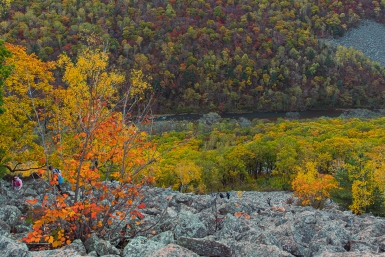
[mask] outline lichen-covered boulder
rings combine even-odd
[[[126,257],[137,257],[148,256],[154,252],[158,249],[165,246],[164,244],[156,241],[150,240],[144,237],[140,236],[131,240],[125,247],[123,251],[123,256]]]
[[[291,254],[278,248],[278,247],[274,245],[270,245],[256,244],[249,242],[239,242],[234,245],[235,256],[250,257],[259,257],[263,256],[276,257],[293,257],[295,256]]]
[[[70,244],[63,247],[63,249],[68,250],[73,250],[77,251],[80,255],[86,255],[86,249],[83,243],[80,239],[76,239]]]
[[[20,218],[22,213],[21,212],[16,206],[9,205],[5,205],[7,206],[0,207],[0,220],[1,220],[10,226],[12,226],[16,225]]]
[[[215,235],[219,237],[226,238],[236,238],[245,232],[251,229],[249,222],[249,221],[243,218],[242,217],[238,218],[230,214],[227,214],[223,222],[223,228],[219,231],[214,234]]]
[[[208,232],[208,231],[205,225],[199,220],[198,216],[188,211],[184,212],[181,212],[175,220],[175,224],[174,233],[176,237],[177,238],[178,238],[182,236],[198,238],[202,238],[206,236]]]
[[[231,248],[227,245],[221,242],[219,242],[204,238],[205,239],[192,238],[180,237],[177,242],[177,244],[186,248],[200,255],[207,256],[213,256],[230,257],[232,256],[232,252]]]
[[[80,257],[84,256],[80,254],[76,251],[72,249],[56,249],[54,250],[36,251],[31,251],[30,254],[31,257],[65,257],[69,256],[74,257]]]
[[[25,243],[17,242],[9,238],[4,236],[0,236],[0,256],[3,257],[30,257],[32,256],[28,250],[28,249]]]
[[[28,188],[23,192],[23,195],[26,197],[37,197],[38,195],[38,194],[34,189]]]
[[[161,243],[165,245],[169,244],[174,242],[174,235],[172,231],[165,231],[151,238],[151,240]]]
[[[293,234],[296,240],[296,241],[307,244],[310,243],[310,242],[313,237],[315,233],[315,229],[317,221],[314,210],[313,212],[310,211],[306,211],[301,213],[296,214],[293,223]]]
[[[158,249],[155,252],[148,256],[149,257],[200,257],[199,255],[185,248],[175,244],[170,244],[166,246]]]
[[[8,235],[10,233],[11,229],[11,228],[8,224],[1,220],[0,221],[0,236]]]
[[[325,248],[321,246],[336,246],[332,248],[339,252],[343,251],[348,245],[351,237],[341,222],[334,220],[328,220],[322,227],[314,236],[311,241],[309,245],[310,250],[312,253],[316,253]]]
[[[15,227],[16,233],[24,233],[33,231],[33,230],[30,226],[20,225],[16,225]]]
[[[109,242],[104,240],[97,237],[96,234],[91,234],[90,238],[88,238],[84,244],[84,245],[88,252],[95,251],[96,251],[99,256],[104,255],[112,254],[119,255],[120,253],[120,251],[114,246]]]

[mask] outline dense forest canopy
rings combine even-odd
[[[331,197],[344,207],[349,208],[356,213],[369,212],[385,215],[384,194],[385,163],[384,148],[385,117],[369,119],[347,118],[322,118],[315,120],[289,120],[279,119],[276,123],[257,120],[250,123],[232,120],[226,120],[209,125],[203,123],[187,125],[186,131],[194,131],[198,136],[184,144],[179,144],[188,137],[189,132],[172,132],[159,136],[159,151],[179,142],[178,148],[163,155],[151,170],[158,185],[167,187],[171,185],[178,190],[210,192],[239,189],[248,190],[268,190],[275,189],[286,190],[293,189],[296,193],[301,192],[318,194],[334,183],[329,174],[338,182],[338,190],[333,191]],[[327,178],[328,182],[321,178]]]
[[[253,0],[200,1],[168,0],[138,1],[134,0],[43,0],[3,0],[8,8],[3,8],[0,26],[0,38],[7,42],[26,46],[29,53],[36,53],[40,59],[47,61],[56,60],[58,55],[64,51],[73,59],[87,46],[91,45],[110,51],[110,61],[114,67],[128,74],[133,69],[139,69],[153,78],[152,86],[156,93],[154,111],[158,113],[202,111],[214,110],[219,111],[251,110],[256,111],[290,111],[317,108],[350,107],[366,107],[377,108],[384,105],[384,67],[372,62],[360,52],[340,47],[336,49],[319,39],[342,36],[348,29],[357,26],[362,19],[370,19],[380,22],[384,20],[385,10],[385,1],[353,0],[340,1],[334,0],[285,1]],[[62,74],[55,74],[59,79]]]

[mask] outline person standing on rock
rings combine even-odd
[[[18,176],[14,176],[11,184],[12,185],[12,189],[15,190],[20,190],[22,187],[22,181]]]
[[[56,186],[60,194],[62,194],[62,191],[60,186],[64,181],[64,179],[62,175],[60,170],[56,168],[52,168],[51,164],[48,168],[52,173],[52,177],[51,184]]]
[[[269,197],[268,196],[267,201],[268,205],[271,206],[271,198]]]
[[[230,199],[230,192],[227,192],[226,195],[227,199]]]

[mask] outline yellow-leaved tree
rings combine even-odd
[[[180,192],[184,192],[185,188],[193,181],[200,183],[202,174],[202,168],[195,164],[194,162],[190,161],[182,161],[178,163],[174,169],[174,173],[177,178],[177,182],[180,186]],[[190,191],[193,191],[193,188],[191,188]]]
[[[294,196],[298,197],[304,205],[311,205],[317,208],[321,206],[322,201],[323,201],[330,197],[330,191],[333,189],[337,189],[338,187],[337,183],[333,176],[325,174],[319,174],[317,168],[317,163],[309,160],[304,162],[302,166],[297,166],[296,168],[298,172],[295,178],[292,182],[292,188],[294,191]]]
[[[374,192],[378,182],[375,181],[375,173],[376,161],[372,160],[367,156],[361,153],[354,156],[345,164],[345,168],[349,175],[349,179],[353,181],[352,186],[352,203],[349,207],[353,213],[360,214],[364,213],[368,207],[374,203]],[[379,171],[377,174],[380,175]]]
[[[4,84],[4,107],[7,111],[0,118],[0,129],[1,133],[0,142],[0,149],[5,149],[1,157],[0,164],[6,166],[10,172],[22,171],[40,168],[47,163],[50,146],[50,133],[48,127],[49,120],[52,114],[52,95],[53,89],[50,83],[54,81],[52,71],[55,67],[55,63],[51,62],[42,62],[34,54],[28,55],[24,47],[12,45],[7,43],[5,46],[13,55],[6,59],[6,64],[14,67],[12,72]]]

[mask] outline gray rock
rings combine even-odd
[[[197,210],[192,207],[189,206],[184,204],[180,204],[178,210],[180,212],[190,212],[194,214],[197,214],[198,212]]]
[[[375,238],[372,243],[378,247],[378,251],[383,252],[385,252],[385,236],[380,236],[382,237]]]
[[[30,257],[32,256],[28,250],[28,249],[25,243],[17,242],[9,238],[4,236],[0,236],[0,256],[3,257]]]
[[[8,204],[7,203],[9,198],[5,195],[4,194],[0,194],[0,206]]]
[[[110,255],[108,254],[116,255],[120,255],[120,251],[108,241],[106,241],[102,239],[101,238],[96,246],[96,249],[95,249],[98,254],[98,255],[102,256],[103,255]]]
[[[171,207],[167,208],[167,209],[164,215],[164,220],[176,218],[174,217],[177,217],[178,213],[174,208]]]
[[[9,237],[10,238],[13,240],[20,242],[23,242],[23,238],[29,237],[28,236],[29,232],[26,232],[22,233],[18,233],[10,234]]]
[[[36,251],[31,251],[30,254],[31,257],[49,257],[64,256],[79,257],[83,256],[76,251],[72,249],[56,249],[54,250]]]
[[[183,212],[179,213],[179,214],[175,221],[176,225],[174,229],[175,237],[178,238],[182,236],[193,237],[198,238],[202,238],[206,236],[208,231],[205,225],[201,222],[197,216],[192,213],[187,211],[188,212]]]
[[[201,222],[205,225],[208,230],[208,235],[212,235],[223,227],[224,217],[223,215],[217,215],[217,217],[215,216],[213,211],[209,209],[208,209],[201,211],[202,212],[196,214]]]
[[[84,242],[84,245],[88,253],[89,252],[96,251],[96,247],[99,242],[99,239],[96,234],[92,233],[94,234],[91,234],[89,238]]]
[[[292,237],[288,237],[281,240],[280,239],[280,243],[281,245],[283,250],[295,256],[307,256],[309,252],[307,246],[299,243]]]
[[[313,237],[315,233],[315,226],[317,219],[316,221],[315,212],[306,211],[301,213],[296,214],[294,221],[293,232],[294,238],[295,236],[296,241],[304,243],[309,243]]]
[[[162,212],[158,209],[154,208],[150,208],[146,209],[143,209],[142,212],[143,213],[156,216],[157,215],[161,213]]]
[[[201,212],[201,211],[209,208],[211,209],[213,205],[214,200],[215,199],[210,196],[203,195],[198,197],[193,198],[193,203],[192,201],[191,207],[195,209],[199,212]]]
[[[239,238],[240,235],[245,232],[251,229],[250,224],[250,223],[243,218],[238,218],[230,214],[227,214],[224,220],[223,228],[219,231],[214,234],[215,235],[219,237],[229,238],[227,237],[235,238]]]
[[[158,242],[165,245],[169,244],[174,242],[174,235],[172,231],[165,231],[151,238],[151,240]]]
[[[0,236],[7,235],[10,233],[11,229],[11,228],[8,224],[1,220],[0,221]]]
[[[293,255],[289,253],[279,249],[277,246],[271,245],[256,244],[248,242],[240,242],[235,244],[234,248],[235,252],[234,256],[251,257],[259,257],[263,256],[276,257],[294,257]]]
[[[321,245],[318,252],[315,252],[308,254],[313,257],[333,256],[347,256],[345,257],[351,256],[355,256],[354,253],[350,252],[346,252],[346,250],[337,246],[327,245]]]
[[[16,225],[20,218],[22,213],[21,212],[16,206],[8,205],[7,205],[3,207],[0,207],[0,220],[4,221],[7,224],[11,226],[12,226]]]
[[[342,253],[338,252],[334,252],[331,250],[326,250],[326,251],[319,255],[314,255],[314,257],[375,257],[384,256],[384,254],[380,254],[375,252],[346,252]]]
[[[320,248],[322,251],[324,245],[334,246],[338,249],[343,249],[347,247],[351,238],[348,232],[340,221],[332,220],[324,224],[320,230],[314,236],[310,245],[311,252],[315,253],[320,251]]]
[[[172,244],[167,245],[167,246],[160,248],[150,255],[147,257],[200,257],[199,255],[189,250],[178,245]]]
[[[177,241],[177,244],[186,248],[200,255],[208,256],[212,256],[231,257],[232,255],[232,251],[230,247],[223,243],[207,239],[188,238],[184,237],[180,237]]]
[[[86,249],[83,243],[80,239],[76,239],[70,244],[63,247],[64,250],[73,250],[77,252],[81,255],[83,255],[83,256],[87,254]]]
[[[34,189],[28,188],[24,191],[23,195],[26,197],[34,197],[38,196],[38,194]]]
[[[256,239],[254,243],[268,245],[274,245],[278,247],[278,248],[282,250],[282,247],[280,243],[276,237],[269,232],[263,232],[265,233],[261,233]]]
[[[225,215],[229,213],[232,214],[236,213],[234,212],[239,212],[252,213],[253,211],[251,207],[239,201],[232,201],[230,202],[225,202],[218,206],[218,211],[221,215]]]
[[[21,233],[30,232],[34,230],[29,226],[21,225],[20,225],[16,225],[15,227],[16,233]]]
[[[102,239],[100,239],[95,235],[97,234],[91,234],[90,238],[88,238],[84,244],[85,247],[88,252],[95,251],[96,251],[98,255],[103,255],[114,254],[119,255],[120,253],[120,251],[114,246],[109,242]]]
[[[354,252],[376,252],[378,247],[370,244],[367,242],[363,241],[351,240],[349,243],[349,251]]]
[[[92,251],[88,253],[88,257],[98,257],[98,255],[96,251]]]
[[[163,243],[157,242],[146,238],[141,236],[140,236],[131,240],[125,247],[123,251],[123,256],[126,257],[137,257],[148,256],[154,252],[158,249],[165,246]]]
[[[174,197],[174,199],[176,204],[184,204],[188,206],[190,206],[191,205],[193,201],[193,197],[191,195],[185,194],[179,194]]]

